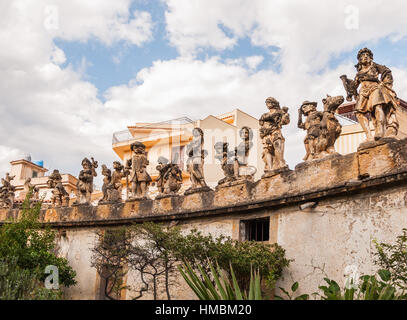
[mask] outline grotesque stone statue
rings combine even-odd
[[[321,144],[321,149],[328,154],[336,154],[335,150],[334,145],[336,141],[339,137],[342,131],[342,127],[339,122],[335,117],[335,113],[337,109],[344,101],[344,96],[338,96],[332,97],[328,95],[322,100],[324,109],[323,113],[323,117],[321,125],[322,127],[322,133],[323,141]]]
[[[298,127],[307,131],[304,141],[306,152],[306,154],[303,160],[308,161],[316,159],[320,159],[331,154],[335,154],[334,144],[341,132],[341,126],[336,118],[334,114],[337,108],[343,103],[344,98],[341,96],[332,97],[328,95],[323,99],[324,107],[324,112],[317,111],[317,102],[304,101],[299,110]],[[306,117],[304,124],[302,121],[302,114]]]
[[[114,160],[113,164],[113,168],[114,170],[111,177],[111,181],[109,186],[108,189],[108,197],[109,201],[118,202],[122,201],[122,178],[125,176],[124,167],[120,162]]]
[[[121,179],[125,176],[124,167],[120,162],[114,160],[113,165],[114,170],[111,174],[111,170],[107,168],[107,166],[103,164],[102,167],[102,175],[104,176],[102,189],[103,195],[102,199],[99,200],[99,204],[117,202],[121,202],[122,198],[122,186]]]
[[[204,176],[204,159],[208,154],[207,150],[203,149],[204,140],[204,136],[203,131],[199,128],[194,128],[192,132],[193,136],[193,140],[188,144],[186,148],[186,152],[188,157],[186,164],[187,171],[190,175],[191,187],[184,193],[187,194],[193,192],[210,190],[205,181]]]
[[[78,179],[79,180],[77,185],[78,189],[77,199],[75,204],[91,204],[91,195],[93,191],[93,178],[97,176],[96,170],[95,170],[98,166],[98,162],[91,158],[91,161],[85,157],[82,161],[83,170],[80,171]]]
[[[167,170],[169,160],[166,158],[162,156],[160,156],[157,161],[158,162],[158,166],[157,164],[156,169],[159,173],[156,183],[159,193],[162,194],[164,193],[164,188],[165,190],[164,183],[164,176]]]
[[[32,192],[30,198],[30,200],[34,200],[35,201],[39,199],[39,189],[35,185],[31,184],[31,178],[27,178],[25,181],[24,186],[24,191],[26,195]]]
[[[249,152],[253,145],[252,141],[253,135],[252,130],[248,127],[242,127],[239,132],[239,134],[243,141],[235,148],[234,152],[228,151],[228,143],[221,142],[217,142],[214,146],[215,152],[216,150],[215,158],[219,160],[221,163],[222,170],[224,171],[225,176],[226,177],[218,181],[218,185],[238,180],[245,180],[249,179],[252,180],[253,176],[256,172],[256,168],[248,165]]]
[[[14,204],[15,196],[15,188],[12,184],[11,186],[11,181],[16,177],[14,176],[10,176],[7,172],[5,178],[1,178],[2,187],[0,187],[0,207],[5,208],[12,208]]]
[[[260,128],[260,136],[262,140],[263,148],[263,153],[262,157],[265,164],[265,175],[271,174],[272,172],[280,169],[287,168],[284,158],[284,144],[285,140],[281,132],[282,126],[288,124],[290,120],[287,107],[280,108],[280,103],[274,98],[270,97],[266,99],[266,104],[269,110],[269,112],[263,114],[259,120]]]
[[[48,177],[47,185],[52,189],[52,193],[51,202],[53,206],[68,206],[69,204],[69,195],[62,184],[62,177],[59,172],[59,170],[55,169],[52,174]]]
[[[316,110],[317,102],[304,101],[299,109],[298,127],[307,131],[306,136],[304,140],[305,150],[306,148],[306,154],[303,160],[306,161],[314,159],[319,152],[318,139],[321,135],[321,124],[323,116],[322,112]],[[302,121],[302,114],[306,117],[304,124]]]
[[[234,154],[228,150],[228,145],[230,145],[226,142],[219,142],[215,143],[214,148],[216,153],[215,158],[221,162],[221,167],[224,173],[225,177],[218,181],[218,185],[221,185],[225,183],[235,181],[236,179],[235,172]]]
[[[141,199],[147,197],[148,187],[152,180],[146,169],[149,163],[145,149],[145,145],[140,142],[135,142],[131,144],[131,149],[133,152],[132,158],[128,160],[127,166],[129,170],[130,175],[129,179],[131,183],[131,199]]]
[[[156,168],[159,172],[159,176],[157,179],[157,186],[160,193],[159,197],[176,194],[182,186],[182,171],[176,163],[169,163],[168,159],[161,156],[158,160],[158,164]]]
[[[353,96],[357,99],[355,108],[356,116],[366,135],[368,142],[373,140],[370,130],[369,123],[369,116],[372,118],[375,132],[374,136],[374,140],[378,140],[384,137],[388,137],[395,138],[398,132],[399,125],[396,116],[395,111],[399,103],[396,93],[392,88],[393,84],[393,77],[390,69],[385,66],[373,62],[373,54],[371,50],[364,48],[359,51],[357,56],[358,62],[355,66],[358,71],[354,80],[347,79],[346,75],[341,76],[347,95],[347,100],[351,101]],[[360,85],[359,93],[356,92]]]
[[[111,170],[107,168],[108,167],[104,164],[102,164],[102,172],[101,172],[104,177],[103,180],[102,190],[103,196],[99,201],[99,203],[103,203],[108,201],[108,188],[111,182]]]

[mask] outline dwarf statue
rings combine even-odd
[[[125,176],[124,167],[120,162],[114,160],[113,164],[113,168],[114,170],[111,177],[111,181],[108,188],[108,197],[109,201],[120,202],[122,199],[122,178]]]
[[[221,167],[224,173],[225,177],[221,179],[218,181],[218,185],[225,184],[223,183],[231,182],[236,180],[235,171],[235,157],[234,153],[229,151],[228,149],[228,145],[230,145],[226,142],[219,142],[215,143],[214,148],[216,153],[215,158],[221,162]]]
[[[177,164],[173,162],[169,163],[169,161],[167,158],[160,156],[158,159],[158,164],[156,168],[159,173],[159,175],[156,181],[158,189],[161,195],[176,194],[182,186],[182,171]]]
[[[68,206],[69,204],[69,195],[67,191],[65,189],[62,183],[62,177],[59,172],[59,170],[55,169],[52,174],[48,177],[47,185],[52,189],[52,193],[51,202],[53,206]]]
[[[324,104],[324,112],[317,111],[317,102],[304,101],[299,110],[298,127],[307,131],[304,141],[306,152],[306,154],[303,160],[308,161],[316,159],[320,159],[328,155],[336,154],[334,147],[334,145],[341,132],[341,126],[334,113],[344,100],[343,96],[332,97],[328,95],[322,100]],[[302,121],[302,114],[306,117],[304,124]]]
[[[148,186],[152,180],[146,169],[149,163],[145,149],[145,145],[140,142],[135,142],[131,144],[131,150],[134,152],[132,156],[128,161],[127,165],[129,170],[129,179],[131,183],[131,198],[135,199],[138,198],[147,198]]]
[[[97,176],[96,170],[95,170],[98,166],[98,162],[91,158],[91,161],[85,157],[81,163],[83,168],[84,169],[80,171],[78,179],[79,180],[77,184],[78,190],[77,199],[75,204],[91,204],[91,195],[93,191],[93,178]]]
[[[398,132],[399,125],[395,112],[399,104],[399,100],[395,92],[392,88],[393,84],[393,77],[390,69],[383,65],[379,65],[373,61],[373,52],[367,48],[364,48],[359,51],[357,56],[358,62],[355,66],[358,71],[354,80],[350,80],[344,75],[341,76],[347,95],[347,100],[351,101],[353,96],[357,99],[355,109],[356,116],[366,135],[368,141],[373,140],[369,125],[369,116],[373,120],[374,130],[374,140],[378,140],[384,137],[390,137],[395,138]],[[359,94],[356,89],[360,86]]]
[[[319,153],[319,139],[321,135],[321,124],[323,117],[323,113],[316,110],[317,102],[304,101],[299,109],[298,127],[307,131],[306,136],[304,140],[305,150],[306,148],[306,154],[303,160],[308,161],[316,158]],[[302,121],[302,114],[306,117],[304,124]]]
[[[263,152],[262,157],[265,164],[265,173],[287,167],[284,158],[284,146],[285,140],[281,132],[283,125],[289,124],[290,120],[287,107],[280,108],[279,102],[275,99],[269,96],[266,100],[266,104],[269,110],[269,112],[263,114],[259,120],[260,128],[260,136],[262,140],[263,148]]]
[[[26,179],[24,185],[24,191],[26,195],[30,193],[31,192],[30,200],[34,200],[35,201],[39,199],[39,189],[35,185],[31,184],[31,179],[30,177]]]
[[[204,174],[204,159],[208,154],[207,150],[203,149],[204,139],[204,135],[202,129],[198,128],[194,128],[192,132],[193,140],[188,144],[186,148],[186,152],[188,157],[186,164],[187,171],[190,175],[191,187],[187,190],[188,192],[195,189],[209,189],[205,181]]]
[[[2,186],[0,188],[0,207],[5,208],[12,208],[14,204],[15,196],[15,188],[11,183],[15,176],[10,176],[7,172],[5,178],[1,179]]]
[[[107,168],[108,167],[104,164],[102,164],[102,172],[101,172],[104,177],[103,179],[102,192],[103,196],[99,201],[99,203],[103,203],[108,201],[108,189],[111,182],[111,170]]]

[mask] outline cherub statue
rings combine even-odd
[[[59,172],[59,170],[55,169],[52,174],[48,177],[47,185],[52,189],[52,193],[51,202],[53,206],[68,206],[69,204],[69,195],[62,184],[62,177]]]
[[[35,185],[31,184],[31,179],[30,177],[26,179],[24,185],[24,189],[23,189],[26,195],[30,192],[32,192],[31,195],[30,200],[34,200],[35,201],[39,199],[39,189]]]
[[[91,157],[91,161],[86,158],[83,159],[81,165],[82,163],[83,170],[81,170],[79,174],[77,186],[78,188],[77,199],[74,204],[91,204],[91,195],[93,191],[93,178],[97,176],[96,170],[95,170],[98,166],[98,162]]]
[[[146,169],[149,163],[145,149],[145,145],[138,141],[131,144],[131,150],[134,152],[131,158],[128,162],[128,166],[130,167],[130,177],[129,177],[131,184],[131,198],[147,198],[148,186],[152,180]]]
[[[269,111],[269,112],[263,114],[259,120],[260,128],[260,135],[263,145],[263,153],[262,157],[265,164],[265,173],[287,167],[284,157],[284,146],[285,140],[281,132],[282,126],[288,124],[290,120],[287,107],[280,108],[279,102],[275,98],[269,97],[265,101]]]
[[[205,181],[204,174],[204,159],[208,154],[207,150],[203,149],[204,139],[204,135],[202,129],[198,128],[194,128],[192,132],[193,140],[188,144],[186,148],[186,152],[188,157],[186,164],[187,171],[190,175],[191,187],[187,191],[187,193],[195,189],[209,189]]]
[[[395,92],[392,88],[393,84],[393,77],[390,69],[383,65],[379,65],[373,61],[373,52],[367,48],[360,49],[357,56],[358,62],[355,66],[357,70],[357,73],[354,80],[350,80],[344,75],[341,76],[347,95],[347,100],[351,101],[354,96],[356,100],[355,110],[356,116],[366,135],[367,141],[373,140],[369,125],[369,115],[372,118],[375,131],[374,140],[378,140],[384,137],[396,137],[399,126],[395,111],[399,104],[399,101]],[[358,93],[356,88],[361,87]]]

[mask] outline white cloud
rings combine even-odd
[[[262,56],[250,56],[245,59],[245,61],[247,65],[250,69],[255,69],[261,64],[264,59],[264,57]]]
[[[380,0],[363,0],[352,3],[347,0],[334,1],[318,0],[312,1],[290,0],[276,0],[272,1],[256,0],[247,1],[243,0],[218,0],[215,5],[210,6],[206,0],[165,0],[168,8],[166,14],[167,28],[171,43],[184,55],[193,54],[201,48],[209,47],[220,50],[230,48],[236,44],[239,38],[249,37],[254,45],[267,47],[274,46],[280,48],[280,60],[285,71],[294,73],[303,72],[313,72],[317,69],[324,67],[332,55],[349,51],[364,41],[371,41],[391,35],[394,40],[399,39],[407,34],[407,21],[405,17],[406,6],[405,1],[399,0],[388,2]],[[347,9],[351,3],[358,10],[358,29],[348,29],[347,22],[353,11]]]
[[[302,142],[303,132],[296,128],[297,109],[304,99],[320,101],[325,94],[344,94],[339,74],[354,75],[354,56],[333,70],[326,68],[326,62],[330,55],[352,49],[364,39],[373,40],[390,33],[398,34],[407,30],[400,18],[404,10],[397,1],[389,5],[382,2],[384,9],[378,10],[379,2],[370,2],[372,9],[361,5],[360,31],[350,31],[343,28],[343,3],[327,5],[323,2],[316,2],[311,9],[294,1],[260,1],[219,1],[210,6],[204,1],[168,1],[167,29],[171,43],[183,54],[176,59],[155,61],[151,67],[140,70],[130,83],[110,88],[105,94],[106,102],[102,103],[98,98],[97,88],[91,83],[83,80],[83,69],[75,70],[70,66],[62,67],[66,60],[65,53],[52,42],[57,37],[78,42],[95,38],[107,44],[120,39],[138,46],[151,38],[151,15],[141,12],[129,13],[129,1],[20,1],[0,2],[0,5],[0,108],[2,145],[0,151],[4,155],[0,160],[0,175],[9,169],[8,161],[22,153],[30,153],[34,159],[43,159],[51,171],[54,167],[77,176],[83,156],[93,156],[101,163],[110,164],[116,157],[111,148],[111,134],[137,121],[162,121],[184,116],[196,119],[203,118],[210,114],[224,113],[236,107],[257,117],[266,111],[264,99],[271,95],[290,108],[292,123],[283,130],[286,140],[286,157],[291,167],[301,160],[304,150]],[[211,47],[221,50],[232,47],[238,39],[249,35],[255,44],[265,46],[275,45],[282,65],[281,74],[271,70],[256,70],[263,59],[259,56],[243,57],[223,62],[219,57],[211,57],[203,61],[194,59],[193,54],[198,48]],[[407,97],[407,71],[394,67],[395,88],[400,97]],[[386,23],[378,27],[365,18],[377,13]],[[49,21],[52,10],[45,10],[45,4],[57,6],[58,19]],[[322,68],[319,73],[311,72],[316,68]]]

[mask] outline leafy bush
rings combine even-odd
[[[38,219],[41,206],[40,201],[32,207],[30,207],[28,194],[23,204],[21,218],[17,221],[10,221],[0,227],[0,257],[2,273],[1,278],[3,282],[0,286],[0,297],[7,299],[48,299],[60,297],[60,292],[52,292],[42,287],[47,274],[44,273],[46,266],[53,265],[58,268],[60,283],[67,287],[76,284],[75,278],[76,273],[69,265],[67,260],[56,256],[54,252],[55,248],[55,239],[56,233],[48,227],[43,228]]]

